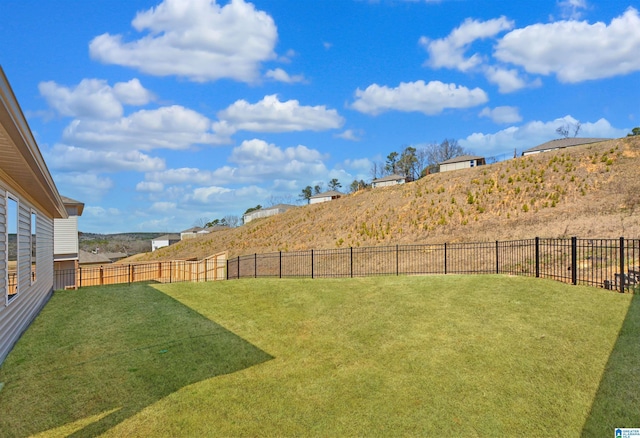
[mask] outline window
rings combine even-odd
[[[37,216],[36,212],[32,211],[31,214],[31,233],[30,237],[31,245],[31,283],[33,284],[36,280],[36,275],[37,245],[36,241],[37,235]]]
[[[18,236],[18,200],[8,193],[6,199],[6,236],[7,258],[7,280],[6,303],[11,302],[18,294]]]

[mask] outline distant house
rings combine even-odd
[[[467,155],[462,155],[439,163],[439,168],[440,172],[443,172],[471,168],[486,164],[484,157]]]
[[[79,253],[79,263],[80,267],[87,267],[104,265],[112,263],[112,260],[108,258],[105,254],[91,252],[80,250]]]
[[[402,184],[412,181],[408,178],[397,174],[393,174],[383,177],[372,180],[371,186],[374,188]]]
[[[180,241],[181,239],[181,235],[176,233],[174,234],[166,234],[152,239],[152,252],[160,248],[169,246]]]
[[[267,217],[283,213],[293,208],[296,208],[296,206],[288,204],[278,204],[271,207],[263,209],[255,210],[243,215],[243,223],[245,224],[259,218]]]
[[[331,190],[333,191],[329,191],[315,195],[310,197],[309,202],[311,204],[326,202],[342,197],[343,195],[342,193],[335,191]]]
[[[84,207],[84,203],[64,196],[60,196],[67,210],[68,218],[64,219],[54,219],[54,289],[57,290],[68,288],[77,288],[76,272],[79,265],[78,217],[82,215]]]
[[[17,100],[3,71],[0,66],[0,364],[6,358],[15,343],[46,303],[54,289],[54,220],[68,218],[65,206]]]
[[[180,233],[180,239],[183,240],[193,238],[207,234],[211,231],[210,230],[206,228],[198,227],[193,227],[188,229],[181,232]]]
[[[530,155],[545,152],[593,143],[596,143],[611,140],[608,138],[564,138],[560,139],[555,139],[523,151],[522,156]]]

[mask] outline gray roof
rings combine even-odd
[[[407,177],[396,174],[391,174],[393,175],[390,175],[379,178],[372,180],[372,182],[379,182],[392,181],[402,179],[407,179],[405,178]]]
[[[332,197],[337,196],[339,197],[343,195],[344,194],[333,190],[330,191],[327,191],[322,193],[311,196],[311,198],[317,198]]]
[[[65,206],[71,205],[79,207],[78,208],[78,215],[81,216],[83,212],[84,207],[84,203],[65,196],[61,196],[61,198]]]
[[[261,211],[275,209],[282,209],[286,210],[298,207],[295,205],[287,204],[279,203],[281,204],[274,205],[270,207],[259,210],[256,211]]]
[[[151,240],[155,241],[166,240],[170,241],[173,240],[180,241],[181,239],[180,234],[167,234],[160,236],[153,239]]]
[[[445,164],[449,164],[467,161],[474,160],[484,159],[485,158],[480,156],[466,155],[462,155],[444,161],[438,164],[441,164],[439,165]]]
[[[103,263],[108,264],[112,263],[112,260],[108,258],[105,254],[99,253],[96,254],[82,250],[79,250],[78,254],[79,264],[94,264]]]
[[[200,227],[193,227],[186,230],[180,232],[182,233],[196,233],[205,230],[204,228]]]
[[[560,139],[555,139],[523,151],[523,154],[527,152],[532,152],[550,150],[570,147],[593,143],[605,141],[610,140],[610,138],[564,138]]]

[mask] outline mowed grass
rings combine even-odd
[[[0,368],[0,382],[6,383],[0,394],[0,435],[85,436],[259,436],[612,436],[614,427],[640,426],[640,307],[637,296],[528,278],[497,276],[430,276],[344,279],[252,280],[191,284],[117,286],[58,292]]]

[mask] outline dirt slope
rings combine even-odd
[[[193,258],[202,258],[220,251],[228,251],[230,256],[277,251],[400,244],[500,240],[540,237],[555,237],[570,236],[612,238],[621,236],[640,237],[640,138],[628,137],[609,141],[518,158],[495,164],[465,170],[435,174],[405,185],[365,190],[327,203],[302,206],[277,216],[253,221],[247,225],[176,244],[142,257],[147,260]]]

